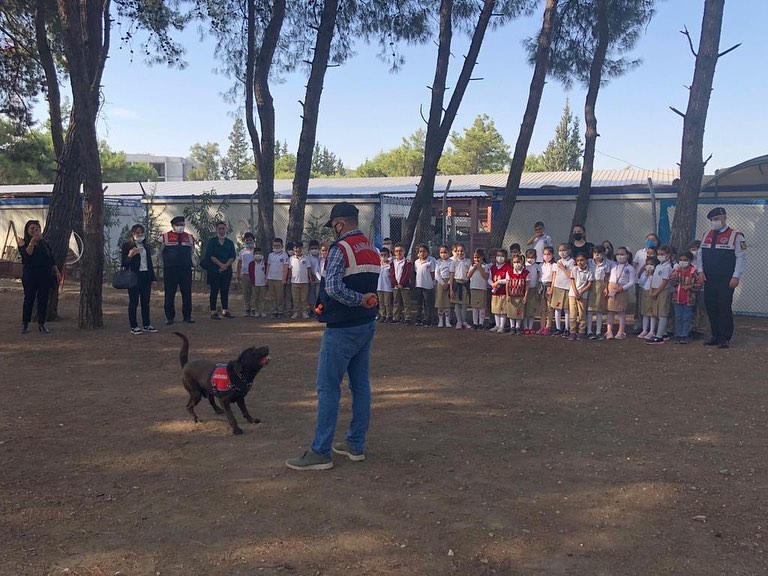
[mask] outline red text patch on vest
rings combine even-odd
[[[217,365],[211,376],[211,386],[214,392],[218,394],[231,391],[233,388],[227,369],[227,364],[217,364]]]

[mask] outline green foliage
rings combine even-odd
[[[159,217],[163,210],[156,211],[155,206],[155,198],[157,189],[157,185],[153,184],[146,193],[143,199],[144,215],[140,222],[144,226],[147,240],[154,248],[158,249],[161,245],[162,226],[159,223]]]
[[[372,160],[367,160],[354,171],[354,175],[358,177],[410,176],[420,176],[423,167],[426,133],[424,129],[419,129],[407,138],[403,138],[400,146],[389,151],[379,153]]]
[[[542,156],[545,171],[576,171],[581,170],[580,158],[583,152],[581,139],[579,131],[579,118],[572,115],[567,99],[564,110],[560,121],[555,131],[555,136],[548,144]]]
[[[138,182],[157,181],[159,176],[156,170],[147,163],[143,163],[127,164],[125,152],[119,151],[112,151],[106,141],[102,140],[99,143],[99,151],[102,173],[102,182]]]
[[[246,135],[245,125],[241,117],[237,117],[234,122],[232,130],[229,136],[230,145],[225,156],[220,160],[221,168],[221,174],[224,180],[247,180],[256,178],[256,168],[251,154],[250,145]]]
[[[309,216],[305,222],[303,238],[304,243],[307,244],[313,240],[317,240],[321,243],[333,241],[333,234],[331,228],[325,228],[324,225],[327,220],[325,217]]]
[[[197,232],[196,239],[195,253],[198,259],[202,256],[202,251],[207,244],[208,240],[215,235],[215,222],[220,221],[226,221],[225,214],[229,206],[229,201],[225,198],[219,199],[214,189],[205,191],[196,198],[192,199],[191,204],[185,207],[183,212],[186,222],[192,226]],[[228,232],[232,231],[231,225],[228,224]]]
[[[524,168],[524,172],[545,172],[546,170],[544,164],[543,155],[529,154],[526,158]]]
[[[346,169],[339,158],[325,146],[321,147],[319,142],[316,142],[313,153],[312,160],[311,177],[315,178],[319,177],[346,176]]]
[[[188,175],[189,180],[198,181],[212,181],[219,180],[221,175],[221,156],[218,143],[208,142],[204,145],[197,143],[193,144],[190,150],[189,159],[197,165],[190,170]]]
[[[471,127],[464,129],[463,136],[456,132],[452,132],[450,139],[453,148],[444,152],[439,165],[440,171],[445,174],[477,174],[502,172],[508,167],[510,150],[500,133],[496,130],[494,122],[488,115],[483,114],[476,117]]]
[[[53,183],[55,176],[55,156],[50,134],[37,129],[28,130],[12,121],[0,118],[0,184],[34,184]]]

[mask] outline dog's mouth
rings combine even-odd
[[[271,356],[267,355],[262,358],[259,363],[263,367],[267,366],[270,362],[271,360]]]

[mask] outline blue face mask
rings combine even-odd
[[[653,240],[646,240],[644,244],[646,248],[654,248],[657,246],[657,242]]]

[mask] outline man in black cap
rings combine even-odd
[[[716,207],[707,214],[712,228],[704,234],[700,248],[705,279],[704,299],[711,328],[711,337],[704,345],[709,346],[717,346],[722,349],[728,348],[734,329],[732,309],[733,294],[746,267],[746,253],[747,245],[743,234],[726,225],[726,210],[722,207]]]
[[[325,269],[321,281],[316,311],[318,320],[326,324],[320,348],[317,373],[318,403],[316,433],[310,449],[301,456],[287,460],[285,465],[296,470],[323,470],[333,468],[332,452],[346,457],[353,461],[365,460],[364,448],[370,419],[371,395],[369,373],[370,350],[375,331],[378,306],[376,291],[380,269],[380,257],[373,244],[359,229],[357,208],[352,204],[344,202],[334,205],[327,226],[334,229],[337,239],[329,248]],[[341,382],[347,373],[352,397],[352,418],[345,442],[334,445],[333,440],[338,416]]]
[[[195,323],[191,316],[192,310],[192,299],[191,295],[192,283],[192,257],[195,241],[194,236],[185,231],[185,216],[176,216],[171,220],[172,230],[162,235],[162,256],[164,268],[164,289],[165,293],[164,308],[166,319],[166,325],[173,324],[175,319],[175,298],[177,287],[180,291],[182,299],[182,312],[184,322]]]

